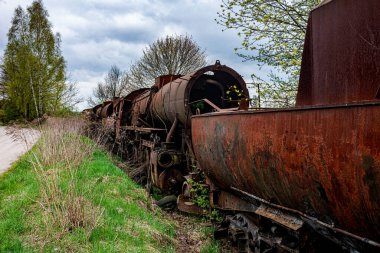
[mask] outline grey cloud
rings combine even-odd
[[[62,33],[62,49],[72,80],[78,83],[82,96],[88,97],[96,83],[103,80],[104,76],[112,64],[118,65],[121,69],[128,70],[131,63],[140,57],[144,48],[158,38],[167,35],[178,34],[190,34],[206,52],[209,56],[209,61],[213,63],[217,59],[235,69],[249,81],[251,73],[263,72],[253,62],[244,63],[233,53],[233,48],[239,46],[240,40],[234,31],[222,32],[222,28],[215,23],[220,3],[214,0],[183,0],[179,1],[161,0],[84,0],[80,1],[68,0],[63,1],[57,0],[45,0],[44,3],[50,15],[49,19],[53,26],[54,31]],[[10,0],[0,3],[0,16],[7,18],[0,25],[0,53],[2,54],[6,42],[5,38],[14,9],[20,4],[24,7],[31,4],[32,0]]]

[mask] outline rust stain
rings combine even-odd
[[[335,0],[314,10],[310,14],[304,47],[297,101],[297,106],[338,104],[362,101],[380,100],[379,92],[380,88],[380,31],[379,27],[380,19],[378,12],[380,8],[380,1],[374,0],[359,1],[355,0]]]
[[[226,191],[232,186],[272,202],[302,211],[323,221],[366,237],[379,241],[380,237],[379,202],[379,191],[380,179],[379,174],[380,154],[380,104],[371,103],[336,107],[325,107],[256,112],[217,113],[192,117],[192,134],[195,153],[200,165],[215,183]]]

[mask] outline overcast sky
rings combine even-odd
[[[128,70],[131,64],[141,56],[144,48],[157,39],[169,35],[190,35],[206,52],[209,62],[214,63],[216,59],[233,68],[243,76],[246,81],[250,81],[250,75],[254,73],[264,75],[263,70],[259,70],[256,64],[252,62],[242,62],[242,59],[235,55],[233,49],[240,45],[241,39],[237,37],[236,31],[222,31],[222,27],[216,24],[215,19],[220,8],[220,0],[182,0],[178,1],[160,0],[45,0],[44,5],[50,15],[49,19],[53,26],[54,32],[60,32],[62,39],[62,51],[67,64],[67,70],[71,81],[77,82],[82,97],[86,98],[92,94],[92,90],[98,82],[102,81],[111,65],[116,65],[123,70]],[[25,8],[31,4],[33,0],[0,0],[0,57],[2,57],[7,41],[6,37],[15,8],[19,5]],[[85,108],[87,103],[82,103],[79,109]]]

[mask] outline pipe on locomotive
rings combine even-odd
[[[173,166],[177,165],[181,163],[181,159],[178,153],[174,152],[166,151],[162,152],[159,152],[157,161],[160,166],[164,168],[169,168]]]

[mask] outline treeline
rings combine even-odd
[[[61,40],[59,33],[54,34],[52,31],[52,26],[48,19],[48,13],[41,0],[36,0],[25,10],[20,7],[16,8],[8,34],[8,42],[4,53],[0,76],[0,121],[6,121],[23,118],[27,120],[31,120],[46,114],[56,114],[72,110],[74,104],[79,102],[76,96],[77,91],[73,83],[69,83],[66,77],[66,64],[60,48]]]
[[[146,47],[143,51],[142,57],[131,65],[129,71],[123,71],[116,65],[112,65],[103,82],[99,82],[93,91],[93,96],[88,99],[88,103],[91,107],[107,100],[111,100],[115,97],[123,96],[136,89],[147,87],[151,87],[154,83],[155,78],[161,75],[182,75],[187,74],[207,65],[206,55],[204,50],[193,40],[191,36],[185,35],[173,35],[158,39]]]

